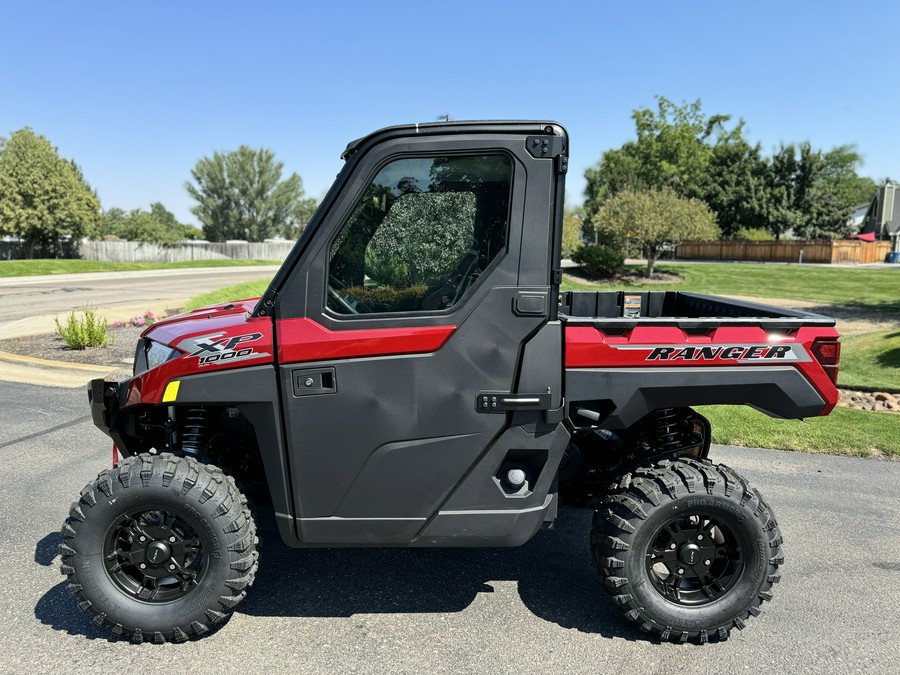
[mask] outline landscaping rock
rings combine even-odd
[[[838,405],[844,407],[853,408],[862,410],[900,414],[900,393],[878,392],[873,393],[839,389],[839,396]]]

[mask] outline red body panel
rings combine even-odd
[[[278,363],[294,363],[325,360],[427,353],[437,351],[456,330],[456,326],[436,326],[332,331],[308,318],[278,320]]]
[[[201,309],[155,323],[143,332],[142,336],[181,350],[184,354],[137,376],[131,381],[125,406],[139,404],[160,404],[166,385],[172,380],[189,375],[253,366],[272,364],[274,360],[271,320],[267,317],[257,318],[249,317],[258,300],[245,300]],[[201,348],[194,341],[201,340],[207,343],[214,341],[225,344],[242,336],[254,339],[240,341],[237,345],[252,352],[237,359],[233,358],[203,363],[204,358],[215,353]]]
[[[213,332],[239,324],[243,324],[256,306],[259,298],[236,301],[202,308],[183,314],[156,322],[143,331],[142,337],[147,337],[164,344],[174,346],[186,337]]]
[[[771,334],[761,326],[722,326],[702,335],[691,335],[676,326],[639,325],[622,335],[607,335],[595,326],[571,325],[565,328],[566,343],[565,368],[589,368],[677,367],[760,365],[791,365],[799,369],[827,402],[822,414],[828,414],[837,402],[838,392],[820,364],[812,357],[811,346],[816,339],[838,339],[838,333],[834,328],[802,327],[787,334]],[[779,350],[772,348],[784,345],[790,346],[792,355],[798,354],[807,360],[787,360],[778,358]],[[687,352],[701,354],[701,347],[710,347],[701,358],[684,358],[684,347],[697,347]],[[663,360],[657,355],[666,345],[675,347],[668,356],[675,356]]]
[[[838,339],[838,334],[833,328],[803,327],[785,334],[768,333],[763,326],[721,326],[701,335],[689,334],[677,326],[639,325],[621,335],[608,335],[593,325],[565,325],[565,368],[574,368],[739,366],[744,365],[790,365],[797,368],[813,385],[827,403],[821,414],[828,414],[837,402],[838,391],[810,350],[816,339]],[[203,309],[156,323],[144,332],[143,336],[182,350],[184,354],[136,377],[131,381],[126,406],[141,403],[159,404],[166,386],[173,379],[193,374],[274,363],[272,323],[268,317],[250,318],[257,300],[246,300]],[[307,318],[277,320],[278,363],[300,363],[326,360],[431,353],[441,348],[456,330],[456,326],[432,326],[333,331]],[[233,343],[231,358],[217,360],[214,350]]]
[[[126,405],[160,403],[167,384],[178,377],[238,368],[274,364],[272,320],[268,317],[250,318],[257,300],[245,300],[202,309],[156,323],[143,332],[142,336],[183,351],[182,355],[135,377],[129,387]],[[278,320],[278,354],[280,363],[298,363],[324,360],[426,353],[437,351],[456,330],[455,326],[435,326],[361,330],[332,331],[308,318]],[[231,350],[217,351],[231,345]]]

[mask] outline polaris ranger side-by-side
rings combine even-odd
[[[280,535],[289,546],[516,546],[555,521],[560,499],[596,509],[589,543],[600,580],[627,618],[662,640],[723,640],[768,601],[782,561],[781,535],[771,508],[737,471],[709,462],[710,424],[689,405],[744,403],[783,419],[825,415],[835,406],[839,343],[833,320],[823,316],[685,292],[560,292],[560,248],[568,140],[561,125],[547,122],[456,122],[387,128],[348,145],[336,182],[262,297],[199,309],[149,326],[137,345],[133,377],[118,383],[95,379],[88,388],[93,420],[114,442],[114,466],[84,488],[63,526],[62,569],[81,608],[135,642],[181,640],[202,634],[226,619],[251,585],[257,572],[256,529],[244,492],[257,492],[271,502]]]

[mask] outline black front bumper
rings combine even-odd
[[[113,439],[120,451],[124,453],[129,453],[122,434],[124,418],[120,405],[119,392],[121,383],[110,382],[103,379],[95,379],[90,381],[87,391],[92,418],[95,426]]]

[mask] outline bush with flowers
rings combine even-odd
[[[142,327],[150,325],[155,322],[156,318],[152,312],[149,311],[132,317],[126,321],[117,321],[113,323],[113,328],[131,327],[129,326],[138,327]]]

